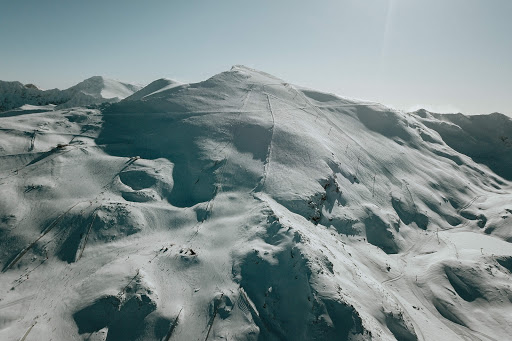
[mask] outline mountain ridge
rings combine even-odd
[[[16,81],[10,82],[4,81],[0,81],[0,112],[12,110],[20,107],[26,104],[33,105],[46,105],[53,104],[58,108],[93,105],[118,101],[127,97],[139,90],[141,86],[132,84],[124,83],[99,76],[93,76],[75,85],[63,90],[55,89],[45,90],[41,90],[35,86],[28,86]]]

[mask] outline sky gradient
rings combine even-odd
[[[132,1],[24,0],[16,1],[0,0],[0,79],[34,83],[43,88],[67,88],[90,76],[99,75],[129,82],[148,83],[163,76],[186,82],[201,81],[236,64],[243,64],[275,75],[291,83],[345,96],[380,102],[406,111],[421,107],[440,112],[462,112],[470,114],[498,112],[512,115],[512,0],[410,0],[236,1]]]

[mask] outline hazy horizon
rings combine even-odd
[[[246,3],[232,1],[191,3],[156,1],[149,4],[132,1],[84,2],[53,1],[46,3],[34,1],[5,3],[0,14],[0,36],[5,46],[0,67],[0,79],[35,84],[42,88],[66,88],[94,75],[143,84],[164,77],[186,82],[198,82],[240,63],[270,73],[291,83],[345,96],[379,102],[408,112],[421,107],[438,112],[461,112],[471,114],[498,112],[512,115],[512,62],[512,40],[508,37],[512,24],[508,19],[512,11],[512,3],[504,0],[489,2],[470,0],[408,2],[404,0],[372,1],[349,1],[298,2],[294,1]]]

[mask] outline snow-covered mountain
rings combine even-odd
[[[95,98],[104,99],[123,99],[131,95],[141,89],[141,86],[127,83],[123,83],[115,80],[109,79],[99,76],[95,76],[85,80],[82,82],[68,89],[69,92],[85,94]]]
[[[161,78],[151,83],[142,89],[136,92],[130,96],[125,99],[130,100],[136,100],[147,99],[151,97],[155,97],[158,93],[162,96],[166,96],[166,91],[182,85],[184,84],[176,81],[164,78]]]
[[[12,82],[0,81],[0,112],[6,111],[18,108],[26,104],[39,106],[52,104],[57,106],[57,108],[64,108],[95,105],[107,102],[116,102],[129,96],[141,89],[141,86],[121,82],[109,79],[99,76],[93,76],[76,85],[64,90],[54,89],[45,91],[38,89],[36,85],[30,84],[24,85],[19,82]]]
[[[361,102],[292,85],[270,75],[238,65],[203,82],[185,85],[161,79],[103,110],[82,108],[0,115],[0,267],[0,339],[18,340],[507,340],[512,334],[512,208],[511,177],[512,121],[499,113],[485,116],[439,115],[423,111],[405,114],[376,103]]]

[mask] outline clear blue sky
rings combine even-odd
[[[512,114],[512,0],[304,0],[259,0],[159,1],[0,0],[0,79],[35,83],[44,88],[65,88],[93,75],[100,75],[126,81],[146,83],[158,78],[167,77],[187,82],[198,81],[230,68],[233,64],[243,64],[271,73],[292,83],[351,97],[377,101],[405,110],[419,105],[443,111],[458,110],[469,113],[485,113],[497,111]]]

